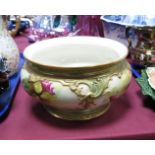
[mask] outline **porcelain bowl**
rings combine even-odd
[[[154,65],[155,61],[155,16],[139,15],[130,16],[128,15],[104,15],[106,16],[101,16],[101,20],[103,21],[104,36],[107,38],[113,39],[118,41],[122,43],[128,47],[132,62],[132,63],[140,65],[148,65],[153,63]]]
[[[128,53],[127,48],[122,44],[114,40],[96,37],[91,37],[78,36],[74,37],[65,37],[46,40],[35,43],[27,47],[24,52],[24,56],[26,60],[26,62],[21,72],[21,80],[24,87],[27,92],[31,95],[35,97],[40,100],[44,108],[52,115],[56,117],[68,120],[86,120],[94,118],[100,116],[108,110],[110,106],[110,98],[113,96],[118,96],[122,94],[126,89],[129,84],[131,78],[131,74],[130,67],[128,63],[125,59]]]

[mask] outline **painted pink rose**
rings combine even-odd
[[[52,95],[56,95],[55,94],[53,83],[47,80],[45,80],[41,81],[41,82],[43,90],[44,91],[48,92]]]

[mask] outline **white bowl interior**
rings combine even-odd
[[[25,49],[24,54],[25,58],[35,63],[47,66],[66,67],[88,67],[107,64],[124,59],[127,55],[128,51],[126,47],[122,44],[116,41],[104,38],[96,37],[89,37],[78,36],[74,37],[65,37],[46,40],[35,43],[29,46]]]

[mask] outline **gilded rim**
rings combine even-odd
[[[65,71],[67,70],[56,70],[48,68],[45,69],[44,67],[35,65],[36,64],[30,63],[27,62],[24,67],[26,69],[30,72],[35,73],[37,73],[44,76],[57,77],[70,78],[68,79],[72,78],[76,78],[79,79],[83,78],[87,78],[103,74],[109,74],[114,72],[118,70],[118,68],[120,68],[125,65],[126,66],[130,69],[130,67],[127,61],[125,60],[121,61],[120,62],[110,66],[102,68],[103,67],[95,69],[90,68],[90,70],[86,69],[88,70],[79,70],[81,69],[77,70],[72,69]]]
[[[46,70],[47,69],[52,71],[56,70],[57,71],[63,72],[82,71],[84,71],[99,70],[104,69],[110,67],[122,61],[126,58],[128,54],[128,50],[126,46],[119,42],[111,39],[97,37],[93,37],[80,36],[76,36],[77,39],[83,38],[87,39],[88,38],[92,38],[93,41],[93,38],[95,39],[99,39],[100,41],[103,40],[103,41],[106,40],[107,42],[111,42],[111,44],[115,43],[116,44],[120,47],[120,45],[123,50],[124,48],[124,51],[121,51],[126,53],[121,57],[114,61],[104,64],[95,65],[91,66],[74,67],[64,67],[56,66],[41,64],[37,62],[31,60],[27,57],[25,53],[26,49],[24,52],[24,56],[27,62],[27,63],[32,64],[35,66],[38,66],[36,67],[41,68]],[[65,39],[67,38],[65,37],[61,37],[60,39]],[[41,42],[47,41],[45,40]],[[40,43],[36,43],[34,44],[38,44]],[[69,38],[72,38],[70,37],[66,37]],[[33,44],[34,45],[29,45],[31,46],[35,45]],[[53,39],[48,39],[51,40]],[[75,38],[74,36],[73,38]],[[56,37],[55,39],[57,39]]]

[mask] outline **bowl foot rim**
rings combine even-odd
[[[100,116],[107,112],[109,110],[111,103],[109,102],[105,104],[104,105],[92,110],[88,109],[90,110],[78,110],[80,111],[74,110],[60,110],[50,107],[47,105],[43,105],[43,106],[48,113],[53,116],[60,119],[71,121],[76,121],[89,120]]]

